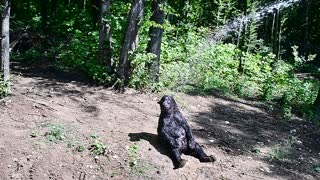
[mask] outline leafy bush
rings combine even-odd
[[[76,69],[80,70],[85,73],[91,78],[97,82],[106,84],[110,83],[112,77],[109,75],[108,70],[105,66],[98,64],[97,59],[98,49],[97,51],[98,33],[96,32],[92,32],[88,35],[86,35],[82,32],[79,29],[71,40],[69,44],[65,44],[61,45],[59,49],[60,55],[58,59],[58,64],[63,68]]]
[[[152,83],[150,76],[150,71],[148,67],[148,64],[152,62],[150,61],[157,55],[155,55],[151,53],[138,53],[133,56],[134,57],[132,61],[131,60],[131,65],[133,68],[133,70],[129,85],[130,86],[137,89],[145,88],[151,85]]]
[[[177,90],[189,84],[196,88],[205,91],[213,89],[222,91],[228,93],[233,93],[239,96],[259,98],[265,100],[279,100],[280,109],[281,113],[285,119],[290,119],[292,115],[292,110],[297,108],[303,109],[312,103],[317,93],[316,89],[315,82],[310,80],[304,80],[298,79],[293,72],[316,56],[310,56],[309,60],[299,57],[295,50],[293,53],[295,62],[290,64],[282,60],[276,60],[272,53],[246,52],[239,50],[234,44],[218,44],[212,45],[204,43],[194,55],[189,57],[183,61],[174,61],[162,63],[160,71],[161,83],[164,87]]]
[[[0,98],[2,98],[8,94],[8,92],[7,83],[3,81],[3,79],[1,73],[0,74]]]
[[[90,150],[92,154],[97,155],[104,155],[106,151],[107,146],[103,143],[97,140],[95,140],[95,142],[89,147],[89,151]]]
[[[48,141],[52,142],[56,142],[61,141],[65,139],[65,128],[61,125],[50,125],[48,128],[48,130],[45,135]]]

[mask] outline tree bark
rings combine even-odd
[[[48,8],[49,0],[41,0],[41,20],[42,30],[46,28],[48,21]]]
[[[128,23],[126,29],[125,35],[123,40],[123,44],[121,50],[119,62],[118,72],[118,76],[121,82],[121,88],[123,88],[128,85],[130,74],[130,63],[128,59],[129,55],[129,51],[134,51],[133,47],[137,47],[135,43],[138,33],[139,28],[142,20],[144,8],[144,1],[142,0],[133,0],[132,5],[131,3],[131,8],[128,19]]]
[[[149,34],[150,40],[148,43],[147,50],[148,53],[152,53],[156,55],[156,57],[152,59],[152,62],[148,65],[151,70],[151,77],[153,82],[159,82],[159,67],[160,63],[161,45],[163,30],[163,28],[159,26],[163,25],[164,19],[164,14],[163,10],[160,9],[160,5],[163,4],[164,0],[153,0],[152,5],[152,11],[153,13],[150,19],[152,21],[158,25],[156,26],[151,26],[149,30]]]
[[[3,9],[2,10],[2,26],[1,31],[2,35],[0,36],[2,37],[1,42],[1,69],[3,72],[3,79],[5,83],[6,83],[8,87],[7,91],[10,93],[10,81],[9,83],[10,77],[10,70],[9,51],[9,28],[10,8],[10,4],[9,0],[2,0]]]
[[[276,56],[276,59],[279,59],[280,57],[280,52],[281,30],[281,24],[280,9],[276,9],[273,15],[273,20],[271,34],[272,40],[271,38],[273,52]]]
[[[318,92],[316,99],[313,104],[316,110],[316,112],[320,114],[320,86]],[[318,81],[319,86],[320,85],[320,81]]]
[[[245,49],[244,45],[245,45],[247,30],[247,26],[249,25],[245,22],[241,22],[243,23],[239,34],[238,35],[238,40],[237,45],[239,49],[243,50]],[[244,16],[247,16],[248,10],[248,5],[247,0],[238,0],[237,2],[237,6],[239,10],[240,9]],[[239,60],[238,71],[239,73],[243,73],[243,62],[241,58]]]
[[[110,12],[110,0],[100,0],[99,11],[98,19],[99,31],[99,62],[100,64],[104,64],[107,66],[109,73],[112,71],[112,58],[111,39],[110,41],[111,35],[111,28],[110,23],[104,20],[104,16],[109,14]]]
[[[51,17],[49,18],[55,18],[57,10],[57,0],[51,0]]]

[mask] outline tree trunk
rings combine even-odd
[[[243,29],[239,30],[239,32],[240,32],[238,36],[239,40],[238,39],[237,45],[239,49],[243,50],[245,49],[244,45],[245,45],[247,30],[247,26],[248,26],[247,22],[243,22],[242,20],[242,24],[243,23],[241,28]],[[238,0],[237,3],[237,7],[242,11],[244,16],[247,16],[248,6],[247,0]],[[243,61],[241,57],[239,60],[238,71],[239,73],[243,73]]]
[[[109,14],[110,10],[110,0],[102,0],[100,1],[99,10],[98,22],[99,28],[99,62],[100,64],[104,64],[107,66],[109,73],[112,71],[112,58],[111,39],[110,41],[111,35],[111,28],[109,22],[103,20],[104,16]]]
[[[161,25],[162,25],[164,21],[164,14],[163,10],[160,9],[160,5],[163,4],[164,0],[153,0],[152,5],[152,10],[153,14],[150,19],[152,21],[158,25],[158,26],[151,26],[149,30],[149,34],[150,40],[148,43],[147,50],[148,53],[152,53],[156,55],[156,57],[152,59],[152,63],[148,65],[151,70],[151,77],[154,82],[158,82],[159,80],[159,67],[160,63],[161,45],[162,36],[163,32],[163,28],[159,26]]]
[[[57,10],[57,0],[51,0],[51,17],[49,18],[55,18]]]
[[[131,8],[128,19],[128,23],[126,29],[125,35],[123,40],[123,44],[121,50],[119,62],[118,72],[118,76],[121,82],[120,86],[122,86],[119,88],[123,88],[128,85],[130,74],[130,63],[128,59],[129,55],[129,51],[133,51],[132,47],[136,40],[139,28],[142,20],[144,8],[144,1],[142,0],[133,0],[132,5],[131,3]]]
[[[10,77],[10,70],[9,51],[9,28],[10,8],[10,4],[9,0],[2,0],[3,9],[2,10],[2,26],[1,31],[2,35],[0,36],[2,37],[1,42],[1,69],[3,72],[3,79],[4,81],[8,86],[7,92],[10,93],[10,81],[9,83]]]
[[[318,93],[316,99],[313,104],[316,110],[316,112],[320,114],[320,86],[319,87]],[[320,85],[320,81],[317,83]]]
[[[277,59],[281,58],[279,57],[280,53],[280,49],[279,49],[280,47],[279,42],[280,44],[280,27],[281,23],[280,14],[280,9],[277,9],[275,12],[274,16],[273,25],[273,31],[272,29],[273,39],[272,41],[273,45],[273,52],[276,56],[276,60]]]
[[[46,28],[48,20],[48,8],[49,0],[41,0],[41,18],[42,30]]]
[[[305,8],[305,16],[304,33],[305,31],[303,44],[302,48],[304,49],[302,50],[306,59],[308,59],[310,43],[310,36],[309,29],[310,19],[309,21],[310,15],[310,8],[311,2],[310,2],[306,0],[304,1],[303,1]]]

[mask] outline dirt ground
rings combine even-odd
[[[154,94],[128,90],[123,94],[118,94],[107,88],[89,85],[81,80],[77,74],[67,73],[49,69],[29,69],[19,68],[14,70],[12,95],[0,101],[0,179],[44,180],[48,179],[79,180],[108,179],[163,179],[167,180],[186,179],[194,180],[213,179],[243,179],[247,180],[254,179],[320,179],[320,131],[311,123],[295,118],[289,123],[279,119],[268,105],[258,102],[215,95],[196,95],[170,92]],[[172,163],[165,150],[157,139],[156,131],[160,109],[156,102],[165,94],[173,94],[182,112],[188,120],[198,141],[207,153],[215,155],[218,160],[214,163],[201,163],[195,158],[188,156],[183,156],[187,161],[186,167],[174,171]]]

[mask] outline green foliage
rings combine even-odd
[[[97,31],[92,31],[87,34],[80,30],[76,29],[73,36],[68,44],[61,44],[58,48],[59,55],[57,59],[57,63],[58,63],[60,67],[64,68],[75,69],[79,70],[85,73],[94,80],[99,83],[107,84],[111,82],[112,77],[110,76],[109,71],[106,67],[102,65],[97,62],[98,46],[97,41],[98,43],[98,35]]]
[[[0,74],[0,98],[2,98],[8,95],[8,89],[7,82],[4,82],[4,81],[2,77],[3,77],[1,73]]]
[[[97,140],[95,140],[95,142],[90,146],[89,150],[90,150],[92,154],[97,155],[104,155],[106,151],[106,147],[107,148],[105,144]]]
[[[139,176],[144,176],[146,173],[146,171],[150,170],[152,167],[148,164],[138,159],[138,155],[139,147],[137,144],[133,144],[129,147],[128,151],[129,159],[129,164],[131,171],[131,173],[135,174]]]
[[[77,153],[78,152],[82,152],[87,148],[85,146],[81,144],[82,145],[78,145],[76,148]]]
[[[298,47],[299,46],[293,46],[291,47],[293,51],[292,53],[294,57],[294,64],[296,68],[300,68],[306,64],[308,62],[313,61],[316,57],[317,55],[316,54],[312,54],[308,55],[308,57],[306,58],[302,56],[299,56]]]
[[[315,172],[320,173],[320,164],[317,164],[313,166],[314,171],[317,171]]]
[[[270,153],[270,156],[271,160],[283,161],[289,157],[290,153],[290,149],[291,149],[293,144],[297,141],[295,137],[291,137],[284,142],[285,143],[275,145],[272,149]]]
[[[282,161],[288,157],[289,153],[288,149],[285,147],[280,146],[276,146],[276,148],[275,146],[270,155],[270,157],[273,161],[274,160]]]
[[[131,60],[131,65],[133,68],[132,76],[130,80],[129,86],[130,86],[137,89],[145,88],[151,85],[152,83],[150,76],[149,64],[151,63],[152,59],[156,57],[157,56],[151,53],[136,53],[134,57],[132,61]]]
[[[48,141],[52,142],[56,142],[61,141],[65,139],[65,129],[62,125],[56,124],[58,125],[53,124],[55,125],[50,125],[49,124],[48,129],[45,135]]]
[[[314,55],[308,55],[318,51],[319,30],[319,20],[317,12],[320,3],[316,1],[306,3],[311,13],[305,14],[307,18],[297,18],[304,9],[300,7],[281,11],[281,19],[274,19],[273,14],[265,19],[265,26],[253,19],[240,34],[239,42],[235,39],[228,39],[236,44],[218,44],[208,43],[208,33],[217,29],[222,25],[229,23],[232,19],[245,13],[249,14],[259,10],[258,5],[271,2],[269,1],[244,1],[236,3],[230,0],[220,0],[215,1],[201,0],[197,1],[167,1],[160,7],[165,13],[165,21],[163,25],[157,25],[149,20],[151,15],[151,1],[146,1],[144,17],[139,33],[139,47],[128,55],[131,65],[129,86],[138,89],[162,90],[167,88],[179,91],[204,91],[217,90],[227,93],[233,93],[243,97],[254,97],[269,101],[278,101],[283,117],[289,121],[294,109],[301,109],[306,110],[306,116],[313,117],[309,110],[317,92],[315,83],[310,80],[302,80],[297,78],[294,73],[303,69],[310,61],[319,58]],[[98,63],[98,27],[96,21],[96,7],[88,1],[87,5],[74,1],[63,2],[59,1],[48,1],[47,5],[40,1],[27,1],[17,0],[12,2],[13,12],[12,31],[13,41],[18,40],[19,44],[13,50],[14,58],[29,62],[35,62],[39,60],[46,59],[55,63],[62,69],[77,70],[83,73],[96,82],[109,85],[115,83],[122,84],[115,76],[131,1],[112,1],[110,12],[102,19],[110,23],[112,35],[111,40],[115,72]],[[150,63],[154,55],[145,52],[149,39],[149,30],[151,26],[164,28],[164,32],[161,45],[160,82],[156,83],[152,82],[150,76]],[[6,96],[6,85],[0,78],[0,97]],[[278,49],[285,59],[277,58],[271,52],[271,48]],[[300,49],[296,46],[292,46],[292,55],[288,42],[307,46]],[[272,25],[279,20],[280,22],[279,32],[275,32],[277,28]],[[305,24],[304,29],[305,33],[301,33],[301,24]],[[284,46],[286,51],[280,51]],[[46,18],[42,14],[46,12]],[[274,42],[280,42],[279,46]]]
[[[134,144],[130,146],[128,152],[129,150],[129,163],[130,167],[133,167],[137,165],[137,160],[139,148],[140,147],[136,144]]]
[[[292,110],[297,108],[304,107],[312,103],[316,95],[316,89],[315,82],[311,80],[302,80],[295,77],[294,70],[308,62],[294,53],[297,63],[290,64],[282,60],[276,60],[274,54],[265,52],[263,49],[257,49],[253,52],[246,51],[242,51],[232,44],[216,44],[214,47],[204,43],[194,55],[190,57],[186,57],[185,61],[175,61],[162,63],[160,75],[161,79],[161,85],[175,90],[187,90],[186,85],[193,85],[193,90],[202,90],[207,91],[212,89],[221,91],[227,93],[234,93],[239,96],[260,98],[268,101],[275,100],[279,100],[280,110],[282,115],[285,119],[289,120],[293,114]],[[239,68],[240,60],[242,62],[240,70]]]
[[[39,136],[39,131],[35,130],[33,130],[30,135],[32,138],[35,138]]]

